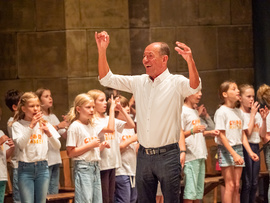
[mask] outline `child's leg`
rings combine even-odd
[[[114,202],[115,185],[115,169],[111,169],[110,171],[109,180],[109,198],[110,200],[108,201],[113,202]]]
[[[199,174],[199,166],[200,168],[199,160],[192,160],[194,161],[186,162],[185,165],[184,169],[185,179],[185,185],[183,197],[184,201],[184,203],[188,203],[192,202],[197,199],[197,186]]]
[[[35,166],[35,180],[34,184],[35,202],[43,203],[42,202],[46,203],[46,197],[48,192],[49,182],[49,172],[48,165],[47,161],[39,161]]]
[[[242,181],[241,198],[241,202],[244,203],[249,203],[250,194],[251,190],[252,177],[253,165],[253,161],[249,156],[248,152],[243,148],[244,159],[245,163],[245,167],[243,168],[242,177]]]
[[[126,175],[119,175],[121,176],[116,176],[115,181],[115,203],[123,203],[130,202],[131,191],[130,182],[130,177]]]
[[[18,168],[13,168],[13,181],[12,188],[13,192],[12,190],[13,201],[14,203],[21,202],[20,194],[18,184]]]
[[[3,203],[4,201],[5,194],[6,182],[8,181],[0,181],[0,203]]]
[[[93,175],[93,201],[91,202],[96,203],[102,203],[102,190],[101,185],[100,170],[98,162],[97,161],[94,165],[93,163],[93,170],[94,168]]]
[[[75,203],[88,202],[93,202],[93,196],[94,191],[93,182],[94,176],[93,176],[95,168],[88,163],[84,161],[75,161],[74,164],[74,168],[75,188]]]
[[[234,182],[234,187],[233,202],[235,203],[239,203],[240,201],[240,192],[239,194],[240,186],[240,182],[242,171],[243,168],[241,167],[234,167],[234,178],[235,184]]]
[[[223,176],[225,183],[225,188],[223,201],[227,203],[232,202],[234,191],[234,166],[229,166],[227,167],[221,167],[222,176]]]
[[[50,178],[49,185],[48,194],[57,194],[59,191],[59,180],[60,172],[59,168],[60,164],[54,164],[56,165],[49,166]]]
[[[22,202],[34,202],[34,188],[35,170],[35,165],[36,164],[32,163],[19,162],[18,171],[18,185],[20,193],[20,197]]]
[[[252,182],[251,187],[250,198],[249,202],[251,203],[255,202],[257,190],[258,188],[259,180],[260,164],[260,159],[259,160],[259,161],[252,161],[253,166],[252,169],[253,167],[252,174]],[[253,152],[257,154],[259,157],[260,158],[259,147],[259,144],[251,144],[251,148]]]

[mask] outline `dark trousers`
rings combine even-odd
[[[102,191],[102,195],[103,203],[113,203],[114,201],[115,183],[115,169],[111,169],[107,170],[104,170],[100,172],[101,174],[101,179]]]
[[[137,161],[136,178],[137,187],[138,193],[138,203],[156,203],[156,196],[158,180],[159,182],[160,180],[162,193],[164,197],[164,203],[179,203],[180,201],[179,197],[180,189],[181,170],[180,159],[180,151],[177,143],[177,148],[168,151],[164,153],[151,155],[146,154],[144,149],[141,145],[138,151]]]
[[[242,177],[242,182],[241,199],[241,203],[254,203],[255,201],[258,184],[258,177],[260,169],[260,161],[258,161],[256,162],[251,159],[248,154],[244,147],[243,148],[244,157],[245,163],[245,167],[243,168]],[[254,144],[250,143],[250,147],[255,154],[256,152],[259,157],[259,144]]]

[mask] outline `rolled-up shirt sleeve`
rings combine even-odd
[[[104,86],[109,87],[123,91],[127,92],[132,93],[132,85],[134,78],[134,76],[126,76],[114,74],[110,71],[109,71],[106,76],[101,79],[99,79],[100,83]]]

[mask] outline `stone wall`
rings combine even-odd
[[[113,72],[120,74],[140,74],[145,72],[141,61],[145,46],[154,41],[163,41],[168,43],[172,52],[168,67],[171,72],[188,76],[186,62],[174,52],[175,41],[181,41],[191,47],[203,84],[203,102],[212,116],[218,105],[217,91],[221,82],[227,79],[233,79],[240,83],[253,83],[253,55],[251,11],[251,0],[135,0],[44,0],[0,0],[0,104],[3,110],[2,120],[0,124],[0,129],[5,130],[7,120],[11,115],[4,103],[4,95],[7,90],[14,88],[23,91],[34,91],[41,86],[51,89],[54,100],[54,111],[59,118],[68,111],[76,95],[94,88],[102,88],[97,79],[97,50],[94,37],[95,32],[105,30],[109,33],[111,43],[108,50],[108,61]]]

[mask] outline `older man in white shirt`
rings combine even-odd
[[[132,93],[134,96],[136,103],[137,133],[140,146],[138,153],[136,175],[138,194],[138,202],[148,203],[155,202],[158,180],[161,184],[161,188],[165,202],[180,202],[179,197],[181,165],[183,166],[185,158],[185,139],[182,132],[181,123],[181,111],[184,98],[199,91],[201,87],[199,76],[189,47],[182,43],[176,42],[175,50],[187,61],[190,80],[183,76],[170,74],[167,67],[167,63],[170,53],[169,47],[166,43],[156,42],[149,45],[145,48],[143,59],[143,64],[146,70],[146,74],[135,76],[126,76],[116,75],[111,72],[107,61],[106,54],[110,39],[108,33],[104,31],[95,35],[99,56],[99,63],[98,61],[100,83],[105,86]]]

